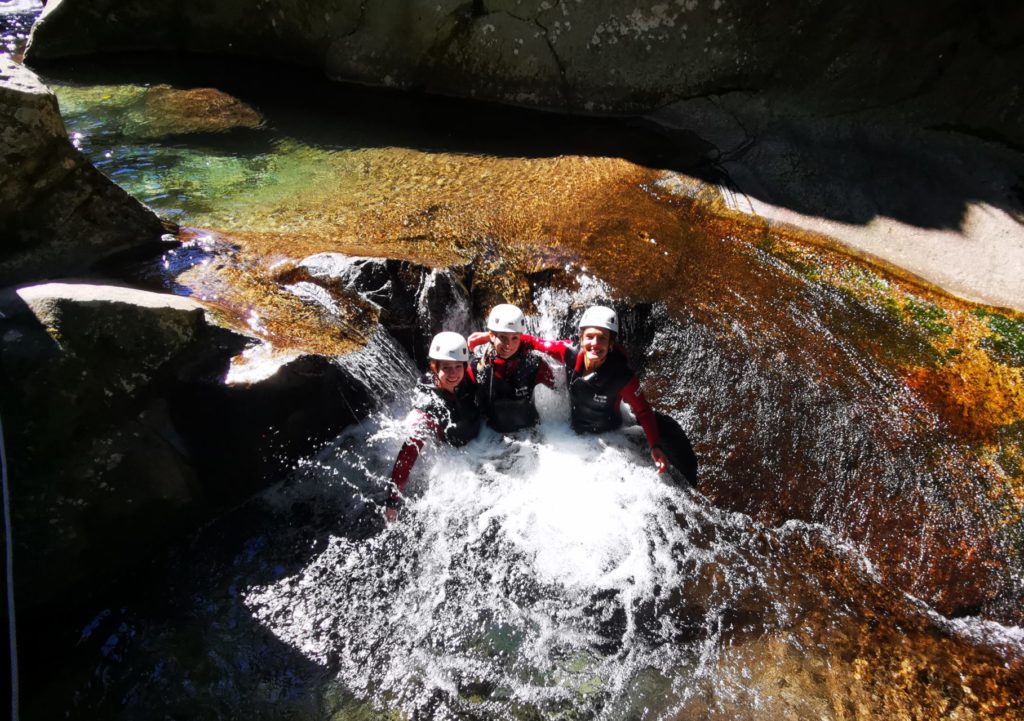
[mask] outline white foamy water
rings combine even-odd
[[[42,0],[0,0],[0,15],[5,14],[25,13],[39,11],[43,6]]]
[[[807,647],[806,610],[822,612],[836,628],[861,618],[860,599],[832,596],[832,573],[877,585],[877,573],[855,545],[815,524],[792,521],[772,531],[746,517],[715,509],[696,491],[654,471],[643,436],[635,430],[582,437],[569,430],[567,397],[561,388],[536,390],[541,420],[535,429],[506,437],[487,430],[461,450],[428,442],[413,471],[398,522],[384,527],[380,503],[387,494],[391,466],[406,435],[411,393],[396,392],[391,407],[351,430],[263,500],[287,523],[293,508],[314,505],[325,522],[326,543],[300,569],[273,583],[250,586],[243,596],[254,619],[282,642],[334,676],[339,689],[384,712],[429,719],[583,719],[762,718],[761,710],[786,708],[789,692],[753,672],[764,649],[790,647],[811,663],[831,663],[827,646]],[[605,297],[605,287],[584,277],[580,294],[552,290],[536,300],[543,313],[531,326],[539,335],[558,336],[568,314]],[[802,675],[799,693],[826,704],[833,691],[823,676]],[[381,340],[366,353],[382,355],[393,369],[412,369],[398,348]],[[994,634],[991,627],[970,627],[975,635]],[[353,357],[353,373],[365,364]]]
[[[553,718],[568,713],[588,718],[624,718],[638,686],[662,688],[641,718],[656,718],[694,696],[707,695],[720,632],[715,609],[769,581],[751,566],[744,541],[762,532],[745,517],[713,511],[697,494],[656,473],[644,445],[630,435],[578,436],[568,428],[564,395],[538,388],[541,423],[532,431],[505,438],[487,429],[463,450],[428,444],[414,471],[399,521],[365,540],[333,535],[323,551],[296,575],[249,591],[245,600],[255,617],[277,637],[313,661],[335,671],[341,686],[376,705],[439,718],[510,718],[524,705]],[[359,514],[375,516],[405,427],[398,419],[409,406],[406,400],[342,438],[294,479],[265,498],[284,512],[293,503],[315,499],[350,516],[343,525],[351,525]],[[697,617],[661,613],[678,604],[678,592],[728,559],[744,572],[720,577],[702,596]],[[714,682],[718,693],[727,682],[719,672]],[[707,538],[733,537],[708,546]]]
[[[336,673],[340,686],[377,706],[435,718],[463,717],[512,718],[525,706],[547,717],[658,718],[690,699],[718,694],[729,687],[728,674],[712,673],[721,632],[719,617],[735,599],[774,582],[751,558],[750,544],[763,532],[745,517],[714,511],[696,492],[656,473],[641,434],[616,432],[597,436],[577,436],[568,427],[568,403],[559,372],[559,388],[535,390],[541,421],[532,431],[504,437],[489,430],[461,450],[429,442],[414,469],[399,520],[376,535],[332,533],[323,551],[297,573],[275,583],[251,588],[245,599],[254,616],[280,640]],[[397,399],[389,409],[350,431],[264,500],[285,516],[293,505],[314,503],[343,530],[380,517],[393,461],[406,436],[410,394],[385,390]],[[537,298],[542,313],[532,326],[539,334],[555,336],[567,313],[607,297],[607,288],[584,275],[580,292],[550,291]],[[396,369],[408,368],[395,344],[378,339],[364,352]],[[351,356],[338,362],[356,374],[368,359]],[[681,603],[680,589],[699,584],[699,599]],[[786,616],[786,609],[767,609],[761,613],[772,624]],[[731,564],[741,572],[722,573],[721,564]],[[395,373],[411,387],[411,374]]]

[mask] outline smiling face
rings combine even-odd
[[[517,333],[498,332],[489,331],[490,340],[498,357],[505,359],[509,358],[519,349],[521,341],[521,334]]]
[[[588,371],[596,370],[606,359],[610,348],[611,340],[611,332],[601,328],[587,327],[582,329],[581,338],[581,345],[584,355],[584,363]]]
[[[443,361],[433,360],[431,364],[435,380],[435,385],[445,391],[453,392],[462,380],[465,373],[465,363],[454,361]]]

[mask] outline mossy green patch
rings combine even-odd
[[[903,308],[910,320],[931,336],[946,336],[952,332],[952,327],[943,321],[946,319],[946,312],[936,304],[927,302],[914,298],[909,298]]]
[[[59,84],[53,84],[52,88],[57,96],[62,114],[65,118],[81,115],[101,115],[112,112],[116,113],[136,105],[146,94],[148,89],[142,85],[101,85],[84,87]]]
[[[976,309],[971,313],[987,322],[991,335],[985,337],[981,342],[981,346],[987,350],[995,360],[1006,365],[1017,367],[1024,367],[1024,318],[1015,319],[1001,314],[981,309]]]
[[[790,244],[781,242],[776,236],[766,235],[757,245],[758,249],[774,257],[789,267],[806,280],[813,282],[820,280],[822,275],[821,267],[809,257],[799,252]]]
[[[1000,429],[997,434],[998,451],[996,457],[996,461],[1007,475],[1020,481],[1024,482],[1024,419]]]

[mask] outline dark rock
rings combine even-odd
[[[81,273],[111,254],[157,243],[166,230],[159,218],[101,174],[70,144],[59,111],[56,98],[31,71],[0,55],[0,239],[0,287],[32,280]]]
[[[31,624],[48,612],[85,602],[112,580],[163,554],[170,543],[225,508],[264,488],[293,461],[365,413],[371,402],[361,383],[340,367],[322,358],[300,357],[259,382],[229,385],[225,382],[229,361],[252,340],[207,324],[202,307],[193,300],[121,287],[54,283],[6,291],[0,305],[0,403],[3,409],[16,532],[16,563],[19,570],[19,616]]]
[[[710,97],[737,91],[779,108],[792,105],[798,115],[832,116],[883,108],[895,119],[920,127],[945,126],[1024,146],[1024,99],[1016,79],[1024,60],[1024,6],[1005,3],[979,5],[962,0],[914,1],[891,7],[828,1],[769,6],[750,0],[732,4],[713,0],[567,2],[526,0],[388,0],[372,3],[329,0],[282,0],[264,11],[239,1],[217,3],[128,0],[51,0],[34,31],[28,53],[29,61],[124,50],[167,49],[266,56],[322,67],[334,79],[440,93],[571,112],[645,113],[675,101]]]
[[[335,253],[321,253],[305,259],[281,281],[288,282],[307,279],[334,291],[355,291],[381,309],[380,322],[414,359],[425,364],[425,349],[431,337],[442,330],[452,330],[465,334],[473,331],[471,301],[465,285],[465,268],[432,269],[421,265],[392,259],[356,257]]]

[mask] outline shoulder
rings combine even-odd
[[[605,365],[609,372],[613,373],[617,376],[620,376],[628,378],[636,375],[635,371],[630,364],[625,352],[616,346],[609,353]]]
[[[417,409],[424,410],[432,407],[442,400],[440,395],[440,391],[432,382],[428,382],[425,378],[418,382],[413,392],[413,407]]]

